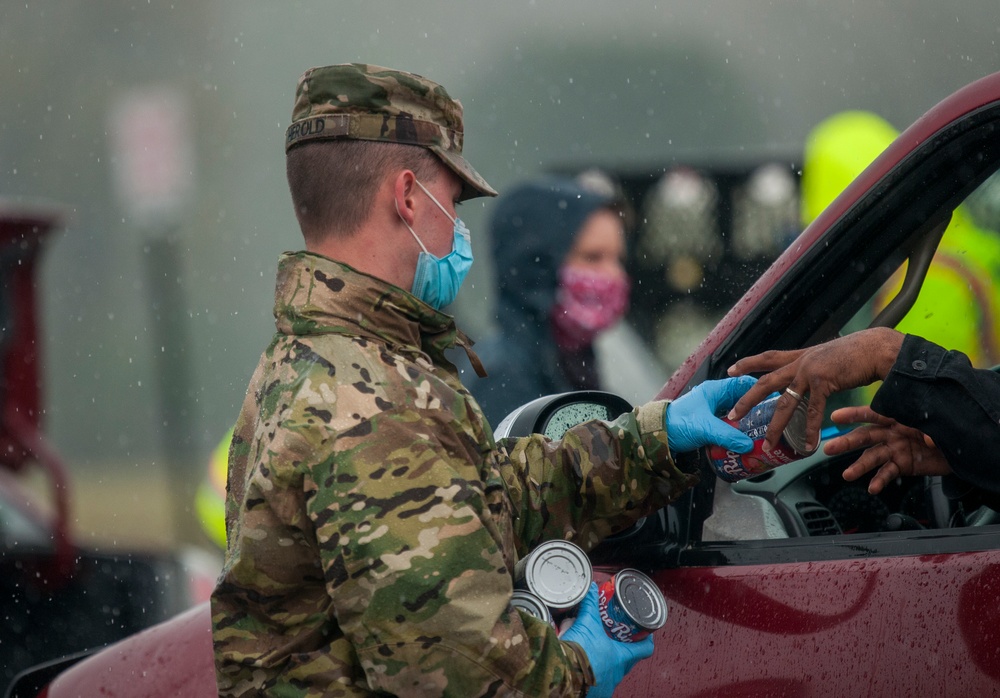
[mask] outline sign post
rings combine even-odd
[[[184,268],[179,231],[194,190],[194,149],[187,103],[180,92],[168,87],[132,90],[117,103],[110,116],[115,187],[129,222],[137,229],[145,266],[154,365],[159,393],[160,429],[170,491],[175,543],[194,543],[203,540],[194,506],[195,493],[206,468],[196,446],[193,411],[197,398],[193,379]]]

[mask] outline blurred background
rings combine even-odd
[[[515,0],[485,3],[455,0],[347,3],[234,0],[192,3],[54,0],[0,3],[0,197],[18,204],[50,203],[65,215],[44,253],[38,275],[44,430],[70,470],[74,526],[84,539],[167,544],[198,539],[193,510],[169,506],[168,493],[187,498],[203,475],[211,452],[235,419],[251,372],[273,329],[271,311],[276,260],[281,251],[302,247],[285,184],[283,142],[297,78],[308,67],[354,60],[414,71],[440,82],[465,105],[467,157],[497,190],[542,170],[578,171],[594,165],[615,173],[635,194],[677,168],[715,173],[716,195],[727,187],[725,176],[770,164],[771,190],[781,192],[782,178],[795,178],[805,136],[819,120],[844,109],[872,109],[901,129],[960,86],[1000,69],[1000,26],[993,1],[730,0],[680,1]],[[652,357],[629,398],[641,399],[657,393],[675,355],[703,338],[705,319],[691,321],[677,350],[657,345],[656,295],[667,279],[643,273],[639,259],[657,251],[637,243],[632,328]],[[474,199],[460,210],[472,231],[477,264],[452,311],[473,338],[489,329],[492,279],[485,236],[491,201]],[[693,293],[706,269],[695,270],[692,281],[675,283],[677,294]],[[783,209],[781,225],[796,226],[797,213]],[[722,296],[718,314],[732,301]]]

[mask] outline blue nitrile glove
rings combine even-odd
[[[743,394],[755,384],[756,378],[747,376],[718,380],[706,381],[696,386],[690,391],[669,404],[666,411],[666,425],[669,449],[675,453],[684,453],[706,445],[718,445],[737,453],[748,453],[753,447],[753,441],[742,432],[719,419],[716,415],[727,414]]]
[[[650,657],[654,649],[652,635],[638,642],[628,643],[615,640],[606,634],[600,616],[598,604],[598,589],[596,583],[591,582],[590,589],[580,605],[578,614],[572,625],[562,634],[560,639],[577,643],[586,653],[595,677],[596,685],[589,688],[586,694],[588,698],[611,698],[616,687],[638,661]]]

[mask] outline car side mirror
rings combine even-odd
[[[553,439],[561,439],[567,430],[575,425],[594,420],[610,421],[633,409],[632,405],[622,397],[610,392],[589,390],[569,392],[540,397],[521,406],[506,416],[494,430],[494,438],[499,439],[509,437],[521,437],[537,433]]]

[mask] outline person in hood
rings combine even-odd
[[[583,186],[572,178],[549,176],[521,183],[499,199],[489,224],[498,294],[497,331],[475,346],[489,376],[465,381],[492,424],[496,424],[517,407],[537,397],[574,390],[601,388],[594,343],[599,334],[616,324],[628,310],[630,282],[623,263],[626,247],[622,209],[614,196]]]

